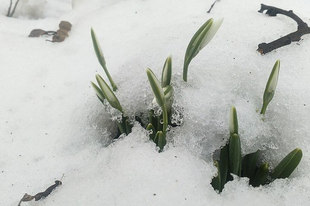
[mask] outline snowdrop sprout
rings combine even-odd
[[[164,92],[158,80],[155,75],[152,71],[151,69],[147,69],[147,75],[153,92],[155,97],[158,104],[162,109],[163,115],[163,133],[165,134],[167,129],[168,121],[167,110],[165,106],[166,100]]]
[[[194,35],[190,41],[187,48],[185,55],[184,61],[183,72],[183,80],[187,82],[187,79],[188,67],[191,61],[199,52],[201,50],[210,42],[221,25],[224,19],[220,19],[215,21],[211,18],[202,25]]]
[[[107,67],[106,68],[106,63],[102,52],[101,47],[98,41],[95,33],[93,29],[91,27],[91,35],[94,49],[98,60],[100,64],[104,70],[110,82],[114,92],[115,91],[117,90],[117,87],[109,73]]]
[[[263,98],[263,104],[261,112],[261,114],[265,114],[268,104],[269,104],[273,97],[275,92],[278,80],[279,73],[280,67],[280,60],[277,60],[272,70],[267,83],[266,86]]]
[[[233,106],[231,106],[229,120],[229,130],[231,135],[236,133],[237,135],[238,133],[238,124],[237,115],[236,108]]]
[[[163,68],[161,82],[161,86],[164,87],[168,85],[170,85],[171,81],[172,71],[172,63],[171,56],[169,56],[166,60]]]
[[[122,113],[123,113],[123,111],[122,106],[121,106],[119,101],[113,92],[107,84],[100,75],[96,75],[96,79],[100,87],[102,92],[109,103],[112,107],[118,110]]]

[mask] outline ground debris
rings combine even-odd
[[[287,11],[276,7],[261,4],[261,9],[257,12],[263,13],[266,9],[266,14],[272,17],[277,16],[277,14],[281,14],[291,18],[297,23],[297,31],[293,32],[274,41],[269,43],[262,43],[258,45],[258,47],[257,51],[261,53],[261,54],[265,54],[271,51],[284,46],[288,45],[292,42],[296,41],[300,41],[301,37],[302,36],[310,33],[310,27],[300,18],[291,10]]]
[[[64,41],[67,36],[68,38],[68,33],[71,29],[72,28],[72,24],[70,22],[66,21],[61,21],[59,25],[59,29],[56,31],[47,31],[40,29],[36,29],[32,30],[28,36],[29,37],[39,37],[45,35],[51,35],[53,36],[52,40],[48,40],[46,41],[55,42],[60,42]]]
[[[48,196],[56,187],[62,185],[62,182],[58,180],[57,181],[56,179],[55,184],[54,184],[49,187],[43,192],[37,193],[37,194],[33,196],[26,193],[20,201],[18,205],[19,206],[21,206],[21,203],[24,202],[32,201],[34,199],[36,201],[37,201]]]

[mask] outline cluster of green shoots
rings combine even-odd
[[[97,96],[102,103],[107,102],[122,114],[121,120],[115,120],[118,128],[118,137],[123,134],[128,135],[131,131],[134,123],[133,119],[138,121],[141,125],[145,125],[145,129],[149,132],[149,137],[159,148],[162,152],[167,142],[166,135],[169,125],[173,126],[171,122],[174,90],[171,84],[172,72],[172,61],[171,56],[167,58],[164,64],[160,82],[152,70],[148,68],[146,72],[150,85],[155,97],[156,102],[161,109],[160,115],[151,108],[148,112],[149,116],[147,124],[143,124],[139,117],[130,118],[125,113],[119,101],[114,92],[117,91],[117,87],[108,71],[104,57],[93,29],[91,29],[91,35],[95,52],[99,62],[103,69],[110,83],[110,87],[106,82],[98,73],[96,76],[98,87],[94,82],[90,82],[95,91]],[[228,142],[220,151],[220,159],[214,162],[218,170],[218,175],[212,179],[211,183],[215,190],[222,191],[226,183],[234,178],[232,175],[236,175],[240,177],[249,177],[251,186],[257,186],[266,184],[278,178],[286,178],[292,173],[299,163],[302,157],[302,151],[299,149],[295,149],[284,158],[272,172],[269,171],[269,163],[258,164],[259,151],[246,155],[242,157],[240,139],[238,133],[238,125],[236,109],[232,106],[231,110],[229,127],[230,133],[230,137]],[[221,25],[223,19],[215,21],[210,19],[199,28],[190,41],[185,54],[183,69],[183,80],[187,81],[188,68],[192,60],[211,40]],[[268,80],[263,98],[263,104],[261,114],[265,115],[267,107],[274,95],[278,80],[280,64],[279,59],[275,64]]]
[[[259,163],[259,150],[253,153],[248,154],[242,157],[240,140],[238,132],[238,126],[237,113],[235,108],[233,105],[230,110],[229,125],[230,136],[226,145],[220,149],[220,155],[219,160],[214,161],[218,171],[217,176],[213,178],[211,184],[215,190],[222,192],[225,184],[229,181],[233,180],[232,174],[241,177],[245,177],[249,178],[249,184],[256,187],[267,184],[278,178],[288,178],[298,165],[302,157],[302,153],[301,149],[297,148],[292,151],[271,171],[268,163]],[[265,114],[267,107],[274,95],[278,80],[280,65],[279,59],[274,65],[266,86],[263,98],[263,104],[261,114]]]
[[[174,92],[171,82],[172,74],[172,60],[170,56],[166,60],[162,72],[161,83],[157,78],[151,69],[147,68],[146,72],[150,85],[155,97],[156,102],[161,109],[161,115],[156,115],[153,108],[148,112],[149,114],[148,122],[146,125],[145,129],[149,131],[150,139],[154,141],[161,151],[162,151],[167,142],[166,135],[168,129],[168,125],[172,125],[171,121],[172,113],[172,108]],[[110,87],[106,82],[99,74],[96,75],[96,79],[98,86],[94,83],[90,82],[95,91],[97,96],[102,103],[106,101],[114,108],[118,110],[122,115],[121,121],[115,120],[118,128],[118,133],[117,138],[123,134],[127,135],[131,132],[133,125],[132,119],[138,120],[143,125],[139,117],[130,118],[125,113],[119,101],[114,92],[118,89],[109,72],[100,46],[93,29],[91,29],[91,34],[93,45],[97,58],[105,73],[110,83]],[[191,61],[199,52],[202,49],[209,43],[219,28],[222,22],[222,19],[215,21],[210,19],[204,23],[193,36],[188,46],[185,54],[183,72],[183,77],[184,81],[187,81],[188,68]]]

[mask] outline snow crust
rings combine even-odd
[[[256,52],[257,45],[262,42],[269,42],[296,30],[296,23],[286,16],[271,17],[258,13],[261,1],[218,1],[210,14],[206,13],[213,1],[157,0],[132,0],[88,1],[84,0],[62,1],[21,1],[13,18],[5,17],[9,2],[2,0],[0,4],[0,61],[1,65],[0,88],[0,143],[0,192],[1,205],[17,205],[24,193],[33,194],[43,191],[64,174],[63,185],[42,201],[26,203],[22,205],[184,205],[300,205],[310,205],[310,162],[309,147],[310,103],[309,92],[310,84],[309,35],[303,36],[301,41],[281,48],[263,56]],[[110,73],[119,88],[116,93],[126,113],[131,115],[149,108],[154,98],[146,76],[145,68],[151,68],[159,78],[166,58],[172,53],[173,76],[172,83],[175,90],[175,107],[183,114],[182,126],[174,128],[168,133],[169,143],[163,153],[158,153],[154,143],[150,142],[144,130],[137,124],[130,135],[113,142],[110,138],[115,135],[116,129],[108,112],[97,99],[88,81],[95,81],[95,74],[104,74],[93,51],[90,35],[91,26],[95,31],[105,56]],[[231,104],[237,108],[243,155],[264,148],[262,160],[274,166],[288,153],[296,147],[303,149],[303,159],[291,178],[278,180],[267,186],[256,188],[249,186],[246,177],[227,183],[221,195],[217,194],[209,184],[216,171],[212,159],[213,152],[226,142],[229,135],[228,126],[228,115]],[[190,64],[187,84],[182,79],[182,68],[186,46],[194,33],[208,18],[221,19],[225,20],[215,37],[195,58]],[[68,20],[73,26],[68,38],[64,42],[55,44],[45,41],[47,37],[27,38],[32,29],[57,30],[60,20]],[[274,98],[269,105],[264,119],[259,113],[262,103],[263,92],[271,70],[277,58],[281,60],[279,80]],[[309,24],[310,3],[306,0],[292,1],[267,0],[263,3],[293,11]],[[35,14],[27,4],[35,8]]]

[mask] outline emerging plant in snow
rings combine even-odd
[[[280,60],[277,60],[272,70],[267,83],[266,86],[263,98],[263,104],[262,108],[261,113],[262,114],[264,115],[266,111],[268,105],[272,99],[274,95],[278,80],[279,73],[280,67]]]
[[[259,163],[258,158],[259,154],[259,150],[253,153],[245,155],[246,156],[242,157],[241,150],[240,138],[238,134],[238,124],[236,108],[232,106],[230,111],[229,126],[230,133],[230,137],[227,144],[220,149],[220,156],[218,161],[217,159],[214,163],[218,170],[217,176],[212,179],[211,184],[215,190],[222,192],[225,184],[229,181],[233,180],[232,174],[241,177],[245,177],[249,178],[249,184],[256,187],[267,184],[279,178],[288,178],[298,165],[301,160],[302,156],[302,149],[297,148],[292,151],[271,171],[268,163]]]
[[[210,19],[202,25],[194,35],[190,41],[185,54],[183,70],[183,80],[187,82],[187,78],[188,68],[191,61],[211,40],[221,25],[224,19],[220,19],[213,22],[213,19]]]
[[[161,109],[161,114],[157,116],[152,108],[149,112],[148,124],[146,125],[146,129],[150,134],[150,138],[154,141],[161,151],[162,151],[167,142],[166,136],[168,125],[173,126],[171,122],[173,95],[174,91],[171,85],[172,71],[172,61],[171,57],[168,57],[165,62],[162,73],[161,83],[156,77],[151,69],[147,69],[146,71],[149,82],[157,103]],[[111,106],[119,111],[122,115],[121,121],[116,121],[118,128],[118,134],[117,138],[122,134],[128,135],[131,131],[133,124],[128,117],[124,114],[122,106],[114,93],[117,89],[117,87],[109,73],[106,64],[102,51],[93,29],[91,29],[91,35],[94,49],[98,60],[109,80],[112,87],[112,90],[100,75],[96,74],[96,80],[99,86],[92,82],[91,84],[95,91],[97,96],[102,103],[106,100]],[[213,24],[213,19],[210,19],[204,23],[194,35],[189,44],[186,51],[184,63],[183,76],[184,81],[187,81],[187,73],[188,67],[191,61],[199,52],[203,48],[209,43],[219,28],[223,20],[215,21]],[[139,117],[133,118],[139,121]]]
[[[269,164],[265,163],[259,164],[258,159],[259,151],[246,155],[242,157],[240,138],[238,132],[238,122],[236,109],[232,106],[230,112],[229,126],[230,136],[228,142],[224,147],[220,149],[220,157],[214,163],[218,170],[217,176],[212,179],[211,184],[215,190],[222,191],[227,182],[233,180],[233,175],[240,177],[247,177],[251,180],[249,182],[253,187],[266,184],[278,178],[288,178],[298,165],[302,157],[302,151],[297,148],[291,152],[278,164],[273,171],[269,171]],[[172,126],[171,121],[173,98],[174,91],[171,85],[172,71],[172,61],[170,56],[166,60],[162,72],[161,83],[157,78],[151,69],[147,68],[146,72],[150,85],[155,97],[155,100],[161,109],[161,115],[155,115],[154,109],[150,109],[148,122],[145,129],[149,132],[150,139],[155,142],[161,152],[164,148],[167,142],[166,135],[168,128],[168,124]],[[122,107],[114,92],[118,89],[107,69],[105,60],[93,29],[91,29],[91,33],[94,49],[99,62],[103,68],[110,82],[112,90],[100,75],[96,74],[96,78],[99,88],[94,82],[90,82],[95,91],[99,99],[102,103],[106,100],[111,106],[119,111],[122,115],[121,121],[116,121],[119,130],[117,138],[122,134],[129,134],[133,124],[129,117],[125,115]],[[209,43],[219,28],[223,20],[214,21],[210,19],[201,26],[192,38],[188,46],[185,54],[183,70],[183,80],[187,81],[188,68],[191,61],[199,52],[203,48]],[[261,114],[265,114],[267,107],[274,95],[278,80],[280,66],[280,62],[278,59],[273,68],[267,83],[263,98],[263,104]],[[134,118],[139,121],[142,126],[143,124],[139,120],[139,116]]]

